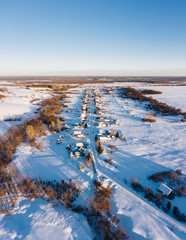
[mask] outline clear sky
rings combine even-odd
[[[186,0],[0,0],[0,75],[175,75],[186,76]]]

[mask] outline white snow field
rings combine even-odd
[[[77,94],[68,93],[71,102],[61,115],[65,119],[69,129],[58,133],[50,134],[40,139],[43,143],[43,151],[39,151],[24,144],[18,147],[13,157],[13,161],[22,175],[31,175],[32,178],[39,177],[43,180],[57,181],[73,179],[79,182],[82,187],[82,191],[75,204],[86,206],[88,201],[93,195],[93,180],[104,176],[103,183],[112,186],[113,192],[111,199],[111,214],[117,214],[120,220],[120,225],[125,228],[129,237],[135,240],[151,239],[156,240],[169,240],[186,239],[186,225],[167,214],[151,202],[145,199],[143,195],[134,191],[129,184],[131,177],[136,177],[143,186],[151,187],[156,192],[159,184],[147,179],[151,174],[162,171],[181,169],[185,178],[186,170],[186,123],[180,123],[180,117],[165,117],[157,116],[155,124],[143,123],[141,119],[147,112],[144,105],[129,99],[122,99],[118,94],[114,84],[112,94],[108,95],[103,95],[103,87],[99,85],[92,85],[76,88]],[[38,199],[30,201],[20,197],[10,217],[0,213],[0,239],[53,239],[57,240],[70,239],[94,239],[95,235],[84,216],[73,212],[60,205],[56,206],[42,199]],[[93,90],[91,90],[91,104],[87,122],[89,127],[81,130],[87,138],[79,140],[73,136],[74,129],[80,122],[82,95],[86,88],[97,89],[102,96],[103,108],[107,117],[119,120],[119,124],[108,127],[100,128],[95,127],[96,119],[94,112]],[[22,116],[26,111],[28,116],[33,116],[37,107],[30,102],[33,93],[38,98],[44,98],[50,95],[46,92],[36,92],[34,88],[29,90],[12,87],[11,92],[15,91],[17,100],[13,100],[0,102],[2,120],[6,115],[4,103],[10,104],[10,110],[7,114],[12,115],[11,109],[17,107],[13,114],[18,114]],[[148,88],[162,91],[163,95],[152,95],[157,99],[186,111],[186,87],[168,86],[143,86],[141,88]],[[92,155],[97,172],[94,171],[92,166],[83,171],[79,170],[79,164],[84,162],[84,158],[70,158],[66,148],[69,143],[75,144],[77,142],[86,142]],[[126,141],[113,139],[103,143],[103,148],[107,148],[109,144],[116,145],[116,149],[112,153],[98,154],[95,145],[94,138],[99,129],[109,130],[112,128],[126,137]],[[178,206],[181,211],[186,214],[185,197],[176,197],[171,202],[172,206]],[[1,121],[0,126],[0,135],[4,134],[12,123]],[[60,134],[64,136],[62,144],[55,144]],[[112,160],[112,165],[105,162],[110,156]],[[29,96],[29,100],[25,98],[20,96]],[[4,124],[10,124],[5,128]],[[19,108],[18,103],[23,106]],[[140,83],[136,88],[140,88]]]
[[[51,203],[48,203],[44,200],[38,199],[33,201],[29,201],[25,199],[19,199],[14,209],[14,211],[11,217],[1,214],[0,219],[0,239],[25,239],[29,240],[34,239],[63,239],[67,240],[71,239],[92,239],[93,237],[91,230],[83,216],[66,209],[62,206],[58,207],[53,207]]]
[[[3,93],[1,93],[7,97],[3,98],[0,102],[0,135],[2,135],[12,126],[21,122],[19,121],[8,121],[4,122],[3,120],[7,118],[9,118],[13,116],[17,116],[21,115],[23,120],[27,119],[25,118],[33,117],[34,113],[38,106],[36,104],[42,99],[46,98],[50,96],[49,91],[44,91],[43,89],[37,88],[30,88],[14,86],[5,86],[1,85],[0,87],[4,87],[8,89],[8,92]]]

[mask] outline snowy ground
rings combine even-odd
[[[158,185],[147,179],[147,177],[155,172],[180,168],[182,172],[186,173],[185,161],[186,157],[185,140],[186,136],[186,123],[176,122],[176,117],[156,117],[156,124],[142,123],[141,118],[145,115],[146,111],[142,105],[132,100],[124,100],[119,97],[115,90],[112,95],[103,95],[103,102],[108,103],[103,107],[107,113],[106,115],[119,120],[119,125],[113,125],[114,130],[119,130],[126,137],[127,141],[119,140],[113,140],[103,144],[105,147],[109,144],[113,144],[117,146],[117,150],[110,154],[98,155],[95,146],[94,137],[98,130],[94,125],[95,121],[93,98],[91,104],[88,124],[88,128],[82,131],[86,136],[85,140],[89,145],[89,149],[91,150],[97,171],[96,175],[92,167],[88,168],[84,171],[80,171],[78,167],[80,162],[84,162],[84,158],[78,158],[70,159],[66,146],[70,143],[74,143],[78,141],[75,137],[72,137],[73,127],[81,121],[77,114],[80,112],[81,97],[84,89],[82,87],[77,94],[69,94],[71,102],[66,110],[72,111],[61,113],[70,127],[70,130],[60,133],[64,135],[62,144],[56,144],[59,133],[50,134],[46,137],[42,137],[44,151],[42,152],[25,145],[20,146],[15,153],[13,161],[23,175],[30,175],[34,178],[39,176],[44,180],[53,180],[60,181],[63,179],[67,180],[71,178],[79,182],[82,186],[82,191],[76,203],[84,205],[93,194],[92,181],[95,177],[106,176],[105,181],[113,187],[112,212],[117,214],[121,221],[120,225],[125,228],[129,236],[133,239],[139,240],[144,239],[160,239],[164,240],[177,239],[186,239],[186,228],[184,224],[178,222],[170,216],[163,212],[153,204],[147,201],[142,195],[138,194],[123,182],[124,176],[128,181],[134,176],[138,178],[141,184],[152,187],[152,189],[156,189]],[[64,208],[63,206],[52,207],[52,204],[40,199],[29,202],[24,199],[20,199],[15,208],[15,213],[11,216],[5,216],[1,214],[0,221],[0,239],[50,239],[51,237],[55,239],[93,239],[94,235],[91,231],[90,227],[84,217]],[[186,110],[184,103],[186,100],[185,90],[170,86],[164,87],[150,87],[149,88],[163,91],[163,95],[154,95],[153,97],[172,105]],[[14,114],[21,114],[27,112],[34,115],[35,107],[30,101],[32,98],[32,93],[29,95],[26,89],[21,90],[13,88],[11,91],[17,91],[15,98],[18,97],[17,104],[26,105],[27,110],[20,110]],[[185,199],[180,198],[176,198],[173,203],[186,213]],[[47,97],[48,93],[40,92],[33,92],[38,98]],[[8,127],[4,129],[5,122],[0,122],[0,133],[3,134]],[[13,113],[11,110],[16,105],[16,99],[9,102],[11,108],[9,114]],[[112,158],[112,165],[107,164],[103,160],[110,157]],[[6,103],[7,99],[5,102],[0,104],[2,119],[5,115],[2,105]],[[98,90],[101,94],[103,89],[98,87]],[[30,96],[28,100],[25,96]],[[20,103],[20,98],[24,101]],[[171,99],[172,92],[174,94]]]
[[[50,96],[49,91],[45,91],[44,89],[36,88],[31,88],[29,89],[24,87],[10,86],[5,86],[8,90],[9,91],[1,94],[7,96],[0,101],[0,136],[2,135],[12,126],[21,122],[19,121],[8,121],[4,122],[3,120],[7,118],[9,118],[15,115],[19,115],[23,117],[22,118],[23,122],[26,118],[33,117],[34,113],[38,106],[36,104],[42,99],[46,98]],[[2,84],[1,87],[4,87]]]
[[[44,200],[38,199],[33,201],[29,201],[25,199],[19,199],[14,209],[14,211],[11,217],[1,214],[0,219],[0,239],[6,240],[13,239],[25,239],[29,240],[34,239],[62,239],[66,240],[81,239],[92,239],[93,237],[91,230],[83,216],[66,209],[62,206],[54,207],[53,208],[52,203],[48,203]]]

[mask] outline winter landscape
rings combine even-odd
[[[0,239],[137,239],[185,239],[186,233],[185,217],[186,213],[185,197],[186,171],[185,163],[186,153],[185,143],[186,133],[186,86],[171,84],[130,83],[94,84],[74,84],[68,85],[52,84],[13,84],[2,80],[0,88],[1,93],[0,112],[0,143],[1,165]]]
[[[186,240],[186,13],[186,0],[67,0],[8,0],[0,2],[0,240]]]

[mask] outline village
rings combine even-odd
[[[79,170],[84,171],[92,165],[86,165],[86,159],[90,158],[93,163],[93,168],[96,173],[96,168],[93,160],[92,159],[93,152],[90,149],[91,145],[90,138],[94,138],[95,149],[101,157],[107,163],[112,164],[111,157],[103,157],[109,155],[113,155],[113,152],[118,152],[117,141],[123,141],[127,144],[127,140],[120,130],[114,130],[114,126],[119,126],[119,119],[114,119],[111,114],[106,111],[107,106],[110,101],[104,102],[101,92],[106,92],[112,95],[112,93],[107,89],[101,91],[97,89],[86,89],[81,93],[80,111],[74,111],[75,115],[76,122],[72,124],[69,123],[65,125],[68,127],[68,133],[71,133],[70,138],[70,143],[67,144],[66,149],[67,149],[69,158],[73,159],[79,163]],[[174,199],[174,193],[173,189],[169,186],[168,182],[165,181],[156,186],[153,190],[157,193],[161,193],[165,198],[170,199]],[[136,190],[140,185],[136,179],[133,183],[130,179],[123,178],[126,184],[131,181],[131,187]],[[57,144],[61,144],[65,135],[59,135],[57,140]],[[100,176],[97,178],[104,182],[104,180],[108,177]],[[129,114],[132,112],[128,111],[126,112]],[[92,129],[89,131],[90,127]],[[72,130],[69,132],[70,128]]]
[[[167,167],[168,155],[163,155],[163,151],[165,152],[171,149],[173,145],[163,147],[164,139],[159,137],[156,128],[157,124],[162,127],[161,131],[167,131],[165,126],[174,131],[174,135],[178,137],[177,133],[171,128],[175,124],[181,127],[180,122],[174,123],[171,117],[163,117],[159,115],[154,116],[156,121],[142,121],[149,113],[145,105],[133,100],[123,97],[120,92],[120,88],[113,87],[95,86],[94,85],[67,89],[65,98],[58,100],[62,106],[62,111],[58,111],[54,119],[58,119],[55,124],[48,125],[51,132],[39,139],[43,142],[43,148],[40,150],[23,145],[19,147],[14,158],[15,163],[22,174],[27,174],[33,178],[39,179],[54,184],[62,179],[71,182],[81,190],[73,208],[83,205],[89,206],[90,196],[94,196],[96,188],[100,186],[106,189],[113,189],[113,198],[106,198],[107,204],[99,207],[106,209],[117,209],[122,212],[125,208],[123,199],[126,199],[128,205],[131,201],[133,206],[132,215],[129,209],[125,213],[133,222],[136,217],[135,206],[139,206],[140,214],[144,214],[151,219],[158,224],[158,221],[154,212],[161,215],[162,219],[171,227],[173,225],[179,227],[183,232],[185,219],[186,210],[183,204],[185,196],[185,185],[184,165],[176,161],[174,169]],[[24,120],[21,115],[4,119],[5,122],[9,124],[20,122]],[[40,106],[36,104],[33,111],[38,114]],[[133,233],[128,226],[127,231],[133,237]],[[125,226],[125,221],[121,218],[121,224]],[[164,162],[158,162],[159,159],[165,159]],[[147,211],[144,212],[143,203]],[[159,153],[160,145],[162,150]],[[180,116],[174,118],[181,119]],[[154,137],[158,143],[155,142]]]

